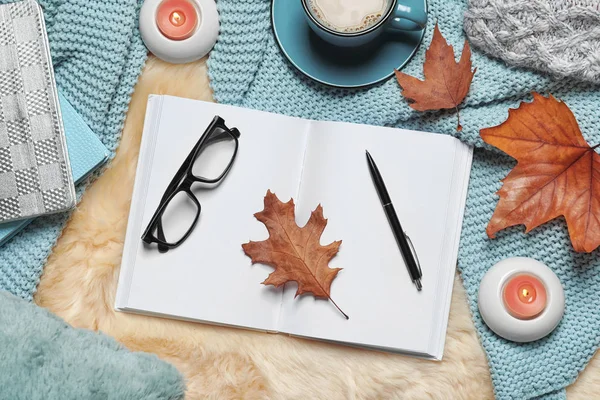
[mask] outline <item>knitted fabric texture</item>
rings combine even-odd
[[[472,44],[492,56],[500,58],[512,65],[533,68],[559,76],[564,76],[586,81],[600,83],[600,1],[594,0],[469,0],[469,8],[465,14],[464,28]]]
[[[57,83],[60,90],[89,126],[112,152],[116,149],[132,91],[148,54],[138,32],[138,12],[143,0],[108,0],[98,1],[76,0],[41,0],[40,4],[44,10],[45,17]],[[37,219],[24,230],[0,248],[0,290],[6,290],[26,300],[32,300],[46,260],[66,221],[68,214],[60,214]],[[78,188],[79,195],[84,190],[84,185]],[[11,1],[0,0],[0,5]]]
[[[572,383],[594,353],[600,341],[600,273],[599,254],[576,254],[572,250],[564,220],[557,219],[525,235],[521,226],[500,232],[495,240],[488,240],[485,229],[499,198],[494,193],[502,186],[500,181],[515,165],[514,160],[486,146],[479,136],[479,129],[498,125],[507,119],[509,108],[518,106],[521,101],[531,101],[531,91],[548,92],[563,100],[573,111],[587,140],[592,144],[600,143],[600,87],[564,79],[556,81],[528,70],[510,69],[504,64],[477,51],[473,52],[473,65],[478,68],[469,94],[461,108],[462,132],[456,132],[456,116],[454,111],[419,113],[411,109],[401,95],[398,83],[392,80],[368,89],[350,91],[330,88],[315,83],[301,75],[286,61],[274,39],[270,24],[270,0],[220,0],[221,35],[209,61],[209,72],[216,99],[220,102],[312,119],[346,121],[408,128],[454,135],[476,147],[458,263],[469,299],[475,325],[488,358],[496,395],[500,399],[544,397],[549,398],[565,398],[564,387]],[[566,313],[559,327],[548,337],[529,344],[518,344],[504,340],[492,333],[482,321],[477,308],[478,287],[484,273],[496,263],[510,256],[528,256],[542,261],[558,274],[566,293]],[[423,46],[403,71],[422,78],[424,54],[431,40],[435,21],[457,53],[461,51],[464,43],[463,17],[467,7],[467,0],[429,0],[429,23]]]

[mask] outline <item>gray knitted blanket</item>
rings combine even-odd
[[[600,0],[469,0],[469,8],[464,17],[464,29],[470,39],[470,43],[494,57],[500,58],[510,65],[532,68],[561,77],[570,77],[585,81],[600,83]]]

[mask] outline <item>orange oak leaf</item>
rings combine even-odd
[[[594,151],[598,146],[590,147],[584,139],[574,115],[565,103],[556,99],[550,94],[548,98],[533,92],[533,103],[522,103],[518,109],[510,109],[508,119],[498,126],[481,130],[481,136],[485,142],[498,148],[517,160],[518,164],[503,181],[503,185],[498,193],[500,200],[486,230],[489,237],[494,238],[497,232],[509,226],[524,224],[527,232],[559,216],[565,216],[573,248],[578,252],[591,252],[600,245],[600,156]]]
[[[403,90],[402,95],[406,98],[413,101],[409,106],[418,111],[449,109],[456,109],[458,117],[457,131],[462,130],[458,106],[464,99],[469,91],[476,69],[472,71],[471,54],[469,43],[465,41],[460,61],[456,64],[453,46],[448,45],[436,24],[432,40],[430,46],[426,52],[425,61],[423,66],[424,80],[420,80],[397,70],[395,72],[398,81]]]
[[[348,319],[348,317],[330,297],[330,287],[341,268],[332,269],[327,265],[338,252],[342,241],[337,241],[322,247],[319,241],[328,221],[323,216],[323,209],[320,205],[313,211],[307,224],[301,228],[295,222],[295,205],[293,199],[286,203],[281,202],[269,189],[264,200],[264,210],[255,214],[256,218],[266,226],[269,234],[269,239],[259,242],[251,242],[241,245],[244,251],[251,259],[253,264],[258,263],[264,264],[274,267],[275,271],[270,274],[263,284],[279,287],[290,281],[295,281],[298,285],[296,296],[311,292],[316,297],[329,299],[342,314]]]

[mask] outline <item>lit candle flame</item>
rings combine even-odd
[[[518,274],[508,280],[503,290],[503,296],[504,304],[508,312],[514,317],[520,319],[531,319],[536,317],[545,309],[547,302],[547,297],[545,288],[540,279],[534,276],[526,274]]]
[[[519,288],[518,289],[519,300],[524,303],[532,303],[536,298],[536,291],[534,286],[529,282],[524,282],[526,283],[521,284]]]
[[[199,12],[194,4],[193,0],[162,0],[157,9],[156,14],[156,24],[162,34],[170,40],[179,41],[185,40],[191,37],[196,31],[199,21]]]
[[[171,13],[170,17],[170,21],[173,25],[178,27],[184,24],[186,20],[185,14],[184,14],[179,11],[175,11]]]

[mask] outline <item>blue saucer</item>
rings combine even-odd
[[[419,31],[385,32],[376,40],[359,48],[344,49],[333,46],[323,41],[311,30],[306,21],[303,8],[300,0],[272,0],[272,20],[275,37],[282,51],[289,61],[301,72],[314,80],[327,85],[343,88],[357,88],[376,84],[389,78],[394,74],[394,69],[400,69],[410,60],[417,50],[424,35],[424,30]],[[427,0],[402,0],[402,3],[414,7],[427,7]]]

